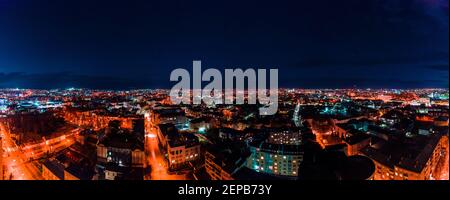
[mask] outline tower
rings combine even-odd
[[[298,99],[297,104],[295,108],[293,116],[293,120],[296,126],[299,127],[303,127],[302,120],[300,113],[301,107],[300,102]]]

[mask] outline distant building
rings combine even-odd
[[[157,126],[159,124],[174,124],[178,129],[185,128],[187,127],[187,123],[188,121],[184,111],[178,108],[174,108],[170,107],[172,108],[165,108],[152,110],[150,114],[149,115],[149,120],[152,125],[153,123],[153,126]]]
[[[189,126],[190,130],[200,133],[204,133],[211,128],[211,125],[207,119],[202,117],[203,118],[196,118],[189,121]]]
[[[391,127],[396,124],[402,121],[400,120],[405,118],[405,114],[398,110],[391,110],[380,117],[381,122],[383,122],[386,126]]]
[[[418,131],[417,132],[417,134],[422,135],[429,135],[434,133],[433,127],[434,127],[433,121],[428,122],[426,121],[415,122],[415,128],[414,132]]]
[[[219,138],[220,138],[224,140],[241,141],[242,141],[245,139],[245,135],[246,136],[244,131],[228,128],[221,128],[219,131]]]
[[[65,121],[78,126],[94,128],[92,129],[97,130],[104,128],[108,126],[109,122],[114,121],[120,121],[121,127],[128,129],[133,129],[134,121],[138,119],[142,119],[142,115],[129,115],[118,113],[108,113],[102,110],[88,110],[88,111],[73,109],[73,108],[64,112],[64,117]]]
[[[449,125],[449,118],[444,116],[441,116],[434,119],[434,125],[438,127],[448,127]]]

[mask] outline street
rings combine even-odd
[[[186,176],[184,175],[179,175],[173,174],[175,175],[168,174],[167,165],[165,161],[164,156],[160,151],[158,144],[159,144],[157,136],[155,131],[152,128],[152,133],[148,133],[146,136],[147,146],[149,155],[147,155],[147,160],[148,162],[151,166],[152,171],[151,172],[151,180],[186,180]]]
[[[3,157],[5,168],[5,179],[18,180],[42,180],[41,173],[38,168],[38,164],[36,160],[45,155],[47,151],[50,152],[57,152],[70,146],[75,142],[74,136],[77,129],[71,131],[70,133],[35,144],[23,145],[23,148],[18,147],[11,137],[5,129],[2,123],[0,123],[0,131],[2,138],[4,152]]]

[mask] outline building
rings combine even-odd
[[[222,145],[220,146],[216,145],[209,147],[205,154],[205,169],[211,180],[235,180],[235,174],[244,167],[246,166],[246,160],[250,153],[242,149],[228,148],[232,145]]]
[[[360,155],[348,156],[339,148],[333,148],[326,151],[309,151],[313,149],[306,150],[304,162],[302,164],[299,170],[299,180],[372,180],[375,170],[375,164],[371,159]],[[309,148],[320,149],[320,146],[315,147],[310,145]]]
[[[448,136],[439,134],[426,135],[418,135],[412,138],[403,138],[403,142],[395,141],[390,141],[386,142],[382,141],[367,147],[361,150],[361,154],[365,155],[374,161],[376,168],[373,178],[375,180],[431,180],[440,174],[436,169],[437,165],[444,160],[445,153],[448,153]]]
[[[343,135],[339,132],[334,119],[326,117],[320,117],[316,118],[307,120],[311,125],[312,131],[315,136],[316,136],[316,141],[323,147],[321,148],[326,148],[329,146],[338,145],[343,143],[342,139]]]
[[[2,148],[3,142],[1,135],[0,138],[0,180],[4,180],[4,176],[3,161],[3,146]]]
[[[371,139],[371,137],[363,132],[356,130],[353,129],[353,130],[349,132],[358,132],[353,134],[352,135],[352,136],[344,138],[343,141],[345,142],[346,146],[346,154],[347,156],[351,156],[358,155],[360,150],[370,145]]]
[[[64,112],[64,117],[65,121],[78,126],[85,127],[93,128],[94,130],[98,130],[104,128],[108,126],[109,122],[114,121],[120,121],[121,126],[122,128],[133,129],[133,125],[135,125],[137,120],[142,119],[142,115],[135,115],[116,113],[108,113],[102,110],[90,110],[86,111],[82,110],[70,109]]]
[[[233,180],[232,176],[230,175],[234,172],[233,171],[229,171],[225,169],[224,170],[224,165],[225,165],[221,159],[220,161],[220,158],[213,154],[207,151],[205,154],[205,167],[206,171],[211,178],[211,180]]]
[[[189,162],[193,162],[198,161],[201,155],[200,144],[198,139],[194,134],[185,132],[181,133],[178,130],[173,124],[160,124],[158,130],[158,137],[160,141],[161,146],[166,150],[167,154],[168,163],[169,169],[173,170],[182,168],[186,166]]]
[[[188,128],[187,123],[188,121],[184,111],[178,108],[174,108],[170,107],[171,108],[164,108],[152,110],[149,114],[149,121],[153,126],[157,126],[159,124],[173,124],[179,129]]]
[[[448,127],[449,125],[449,118],[444,116],[441,116],[434,119],[434,126],[441,127]]]
[[[346,145],[346,151],[345,151],[347,156],[357,155],[361,149],[369,145],[371,140],[370,134],[366,134],[368,133],[370,121],[366,120],[352,120],[347,123],[341,124],[337,124],[336,129],[336,130],[340,136],[341,136],[343,141]]]
[[[272,130],[262,138],[256,138],[251,142],[249,144],[251,155],[247,158],[247,162],[246,166],[254,171],[278,176],[297,177],[298,170],[300,165],[303,160],[303,154],[304,154],[301,137],[301,132],[298,130],[291,130],[282,129],[278,130]]]
[[[42,174],[41,174],[44,180],[64,180],[64,165],[57,161],[57,160],[51,159],[53,160],[46,160],[42,165]]]
[[[92,180],[95,173],[94,169],[95,163],[85,156],[71,148],[68,148],[59,153],[58,155],[47,160],[42,164],[42,176],[44,180]]]
[[[143,142],[139,140],[137,136],[126,129],[111,130],[109,130],[105,137],[100,140],[97,145],[97,168],[99,175],[99,179],[113,180],[122,179],[136,179],[140,180],[143,179],[143,173],[146,166],[145,159],[144,146]]]
[[[200,133],[204,133],[211,128],[211,126],[209,122],[210,121],[205,118],[201,117],[202,118],[196,118],[189,121],[189,126],[190,130]]]
[[[391,110],[389,111],[380,117],[381,122],[385,123],[383,124],[389,127],[393,127],[395,124],[400,123],[401,120],[406,118],[405,114],[398,110]]]
[[[220,138],[223,140],[242,141],[244,140],[246,135],[244,131],[234,129],[230,128],[222,128],[220,129],[219,130],[219,138]]]
[[[184,166],[189,162],[197,161],[200,157],[201,153],[200,149],[200,145],[197,137],[190,133],[184,133],[174,137],[169,137],[167,149],[168,154],[169,168],[172,169],[182,168]]]

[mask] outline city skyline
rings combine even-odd
[[[276,194],[280,187],[259,181],[357,180],[362,181],[391,180],[405,181],[426,180],[430,181],[449,180],[449,57],[448,0],[393,0],[223,1],[192,1],[174,0],[152,1],[86,0],[0,0],[0,180],[67,180],[128,180],[153,182],[157,180],[190,180],[185,185],[175,181],[173,194],[184,195],[253,194]],[[350,186],[350,193],[332,186],[324,193],[347,196],[358,189]],[[226,181],[258,181],[256,185],[226,183]],[[197,181],[219,181],[220,188]],[[165,196],[170,190],[155,190]],[[323,191],[324,185],[311,185]],[[298,195],[304,192],[292,189]]]
[[[261,115],[258,108],[264,104],[250,104],[248,95],[244,104],[178,104],[172,101],[169,89],[117,91],[105,91],[72,88],[59,90],[0,89],[0,164],[3,168],[0,174],[0,179],[7,180],[331,180],[448,180],[448,110],[449,94],[447,89],[389,90],[331,89],[279,89],[277,111],[272,115]]]

